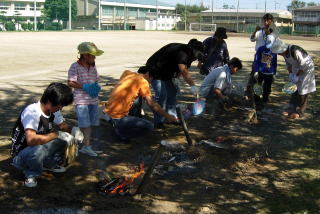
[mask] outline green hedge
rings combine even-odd
[[[57,22],[53,22],[55,23],[50,23],[50,24],[46,26],[46,30],[59,31],[61,31],[63,28],[62,24],[61,24]]]
[[[6,24],[5,22],[5,27],[7,31],[15,31],[15,24],[12,22],[7,22]]]

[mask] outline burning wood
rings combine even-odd
[[[144,162],[141,162],[139,166],[136,170],[135,168],[135,173],[131,176],[130,177],[114,178],[110,180],[111,179],[105,179],[101,181],[98,182],[98,191],[100,194],[112,196],[119,195],[124,195],[129,194],[130,187],[134,180],[141,176],[145,172],[144,169]]]

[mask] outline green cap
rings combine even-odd
[[[90,42],[83,42],[79,44],[78,47],[79,54],[89,54],[95,56],[99,56],[103,54],[105,52],[101,50],[97,48],[97,47],[94,43]]]

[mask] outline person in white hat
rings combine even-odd
[[[315,74],[315,70],[314,63],[310,55],[302,48],[296,45],[289,45],[278,39],[277,39],[272,46],[271,51],[284,57],[289,73],[289,81],[295,83],[297,86],[297,91],[292,94],[290,100],[288,112],[283,112],[284,115],[289,116],[293,119],[297,118],[302,117],[306,109],[308,96],[311,93],[316,91]]]
[[[81,55],[78,61],[72,64],[68,72],[68,85],[74,89],[74,102],[76,114],[77,114],[78,124],[81,130],[84,134],[84,146],[78,151],[91,156],[97,156],[97,151],[94,151],[91,147],[90,136],[91,138],[92,127],[99,126],[98,99],[98,95],[101,89],[98,83],[99,77],[95,64],[95,57],[103,54],[104,52],[98,48],[94,43],[90,42],[83,42],[78,45],[78,53]]]

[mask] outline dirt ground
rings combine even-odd
[[[94,131],[93,145],[105,153],[96,158],[80,155],[75,163],[64,174],[45,173],[39,178],[37,188],[29,189],[23,186],[23,174],[11,166],[10,149],[10,132],[21,109],[28,104],[37,101],[46,86],[52,81],[65,82],[69,66],[77,58],[76,46],[82,41],[93,41],[106,53],[96,59],[103,89],[99,96],[100,100],[106,100],[118,78],[125,69],[135,70],[146,61],[151,54],[165,44],[172,42],[186,42],[193,37],[202,40],[209,35],[172,32],[119,32],[78,32],[0,33],[1,48],[0,83],[0,201],[1,213],[229,213],[320,213],[320,133],[320,88],[318,84],[316,93],[311,96],[306,118],[293,121],[280,116],[290,97],[280,91],[287,79],[287,73],[284,67],[284,61],[279,57],[279,70],[272,88],[271,102],[258,112],[259,124],[248,124],[243,119],[244,114],[240,111],[223,112],[219,115],[204,114],[190,119],[187,123],[193,140],[197,144],[202,140],[211,140],[222,139],[222,143],[231,147],[231,151],[197,146],[175,153],[166,152],[164,155],[177,158],[173,162],[179,165],[178,157],[186,158],[193,163],[191,167],[178,171],[169,164],[163,169],[167,174],[154,173],[141,196],[104,197],[96,193],[96,184],[102,171],[113,177],[125,176],[132,172],[131,168],[138,165],[143,159],[147,167],[154,152],[161,140],[175,141],[186,146],[186,141],[181,127],[169,126],[163,131],[154,131],[150,136],[132,141],[128,144],[117,142],[112,138],[110,125],[102,121],[101,126]],[[239,85],[244,85],[247,79],[254,53],[254,46],[245,35],[238,36],[233,34],[227,39],[230,56],[242,58],[245,68],[234,76],[234,82]],[[317,82],[319,84],[320,48],[320,38],[284,37],[287,42],[304,47],[314,58],[316,64]],[[182,91],[178,99],[178,103],[189,103],[195,100],[182,82]],[[71,125],[77,124],[72,106],[63,109],[64,116]],[[198,86],[203,78],[194,65],[191,70]],[[146,108],[146,118],[152,120],[152,113]],[[163,156],[160,162],[163,166],[168,160]]]

